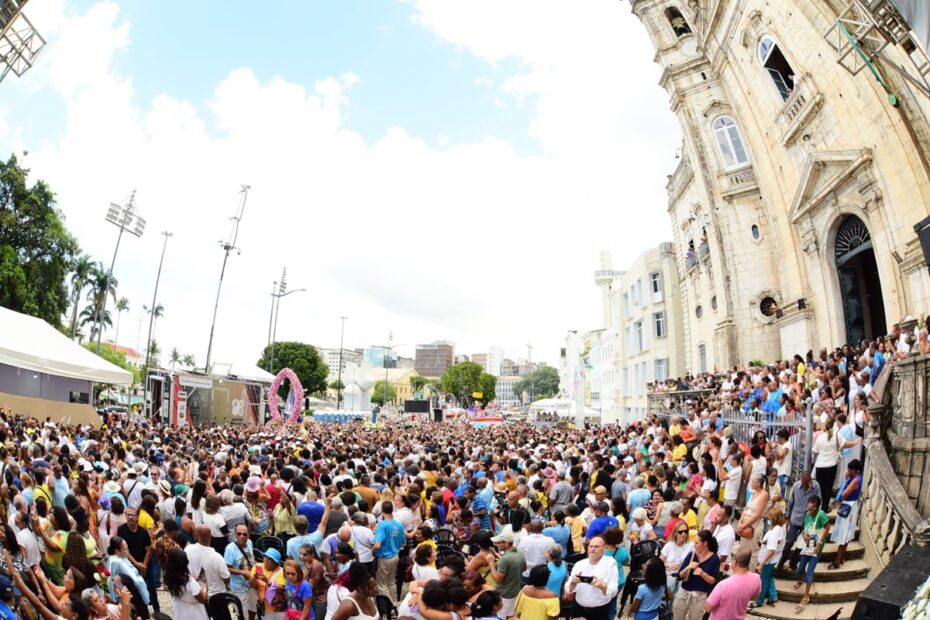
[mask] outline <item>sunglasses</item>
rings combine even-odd
[[[680,530],[676,532],[676,535],[687,534],[688,532],[688,530]]]

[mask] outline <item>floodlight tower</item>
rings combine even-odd
[[[0,2],[0,82],[12,71],[19,78],[32,66],[36,57],[45,46],[47,41],[37,32],[23,12],[28,0],[6,0]]]

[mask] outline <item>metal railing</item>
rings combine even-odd
[[[769,442],[776,442],[779,431],[785,428],[789,435],[788,441],[792,449],[791,480],[797,480],[803,471],[810,471],[812,463],[813,423],[813,415],[798,415],[791,417],[781,417],[776,414],[763,412],[758,410],[747,412],[725,407],[720,416],[726,426],[732,429],[734,440],[751,445],[757,432],[762,431]]]

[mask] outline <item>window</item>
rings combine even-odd
[[[623,311],[625,316],[629,316],[630,312],[630,297],[629,293],[623,293]]]
[[[643,328],[643,321],[639,321],[633,324],[633,346],[634,344],[633,352],[636,353],[642,352],[645,348],[645,344]]]
[[[655,380],[657,382],[666,380],[668,377],[668,359],[656,359],[655,362]]]
[[[660,273],[650,273],[650,284],[652,295],[652,300],[654,304],[662,301],[662,297],[661,278]]]
[[[635,285],[636,293],[636,301],[637,305],[643,305],[643,289],[642,280],[641,278],[636,281]]]
[[[758,241],[761,237],[761,232],[759,226],[755,224],[754,223],[751,227],[751,233],[753,240]]]
[[[666,333],[664,312],[658,312],[653,315],[654,323],[654,334],[656,338],[660,338],[665,337]]]
[[[701,305],[697,305],[695,309],[695,314],[698,319],[700,319],[703,315],[703,309]]]
[[[778,309],[778,305],[775,299],[769,296],[765,296],[760,302],[760,311],[764,316],[769,317],[776,315]]]
[[[686,34],[690,34],[692,30],[678,8],[674,7],[670,7],[665,10],[665,15],[677,37],[680,37]]]
[[[707,372],[707,368],[706,347],[703,343],[698,347],[699,361],[699,372],[703,373]]]
[[[764,36],[760,41],[758,50],[760,62],[767,71],[783,101],[787,100],[794,88],[794,72],[787,60],[774,40],[768,36]]]
[[[733,119],[727,116],[721,116],[716,119],[713,124],[713,128],[724,163],[725,168],[732,168],[750,163],[743,145],[740,133]]]

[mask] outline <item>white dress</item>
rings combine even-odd
[[[191,577],[179,598],[172,596],[172,601],[175,620],[209,620],[205,605],[196,599],[201,590],[200,584]]]

